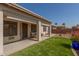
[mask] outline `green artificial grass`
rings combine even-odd
[[[13,56],[73,56],[73,53],[72,53],[70,45],[71,45],[71,40],[67,39],[68,38],[58,37],[53,37],[51,38],[50,38],[39,43],[33,45],[29,47],[15,53],[11,54]]]

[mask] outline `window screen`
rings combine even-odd
[[[8,21],[4,21],[4,29],[3,27],[4,31],[3,29],[4,33],[4,36],[12,36],[17,35],[17,22]]]

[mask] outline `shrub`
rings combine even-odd
[[[79,36],[72,36],[71,39],[73,41],[78,41],[79,43]]]

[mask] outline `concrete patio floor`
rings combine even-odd
[[[42,37],[42,40],[38,41],[36,41],[28,39],[16,42],[15,42],[8,44],[4,45],[4,55],[9,55],[16,52],[28,47],[32,45],[33,44],[37,43],[46,39],[50,37]]]
[[[24,40],[12,43],[5,45],[4,46],[4,55],[9,55],[13,53],[21,50],[29,46],[38,42],[39,41],[35,41],[27,39],[25,40]]]

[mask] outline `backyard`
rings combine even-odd
[[[40,42],[29,47],[15,53],[11,54],[13,56],[72,56],[75,54],[73,54],[70,46],[71,44],[71,40],[67,39],[69,38],[57,37],[52,37],[48,39]]]

